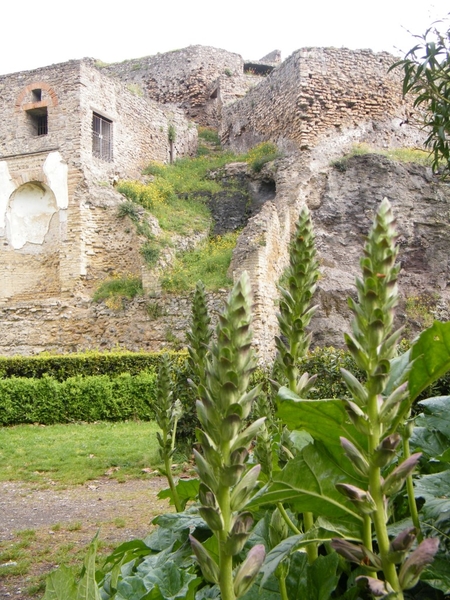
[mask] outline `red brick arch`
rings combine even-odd
[[[41,81],[36,81],[26,86],[20,93],[17,98],[15,106],[15,110],[19,111],[25,98],[30,94],[32,90],[39,89],[45,90],[51,98],[51,103],[54,108],[58,103],[58,99],[56,94],[52,87],[48,83]]]

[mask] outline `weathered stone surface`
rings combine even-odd
[[[330,165],[356,142],[367,142],[379,148],[421,145],[424,135],[403,121],[411,106],[402,100],[399,74],[386,72],[394,58],[384,53],[338,49],[301,49],[266,76],[246,72],[242,57],[222,50],[195,47],[99,69],[88,59],[0,77],[1,104],[4,117],[0,125],[0,324],[0,354],[29,354],[45,351],[68,352],[93,348],[159,349],[169,345],[181,346],[190,317],[190,298],[161,295],[157,273],[147,270],[138,251],[141,241],[131,220],[118,218],[117,208],[123,199],[110,184],[118,177],[138,177],[143,163],[194,152],[197,132],[185,115],[204,125],[221,124],[222,139],[235,149],[244,150],[265,139],[277,142],[286,156],[265,166],[258,176],[249,176],[246,166],[234,164],[216,175],[245,189],[238,194],[226,194],[212,205],[219,232],[244,226],[229,271],[236,279],[244,269],[249,271],[253,286],[255,343],[264,362],[273,357],[276,321],[277,282],[287,262],[289,240],[302,205],[310,206],[315,226],[321,266],[317,295],[319,310],[312,324],[316,344],[343,345],[342,332],[350,327],[346,297],[354,292],[354,279],[367,230],[377,205],[385,195],[391,200],[399,220],[402,304],[399,308],[399,322],[408,322],[410,334],[423,323],[406,310],[406,299],[422,299],[429,313],[448,319],[449,189],[423,167],[397,164],[375,155],[350,158],[341,172]],[[147,296],[126,302],[120,311],[92,302],[92,290],[107,276],[126,273],[142,277]],[[114,161],[102,161],[92,153],[92,113],[97,111],[114,123]],[[36,136],[34,117],[46,108],[48,112],[48,134]],[[210,308],[215,316],[226,295],[226,291],[210,296]],[[30,231],[11,231],[30,216],[36,221]],[[159,267],[165,270],[173,259],[174,249],[168,248]],[[171,125],[177,130],[174,148],[169,147],[168,132]],[[186,249],[198,240],[179,239],[175,247]],[[44,207],[37,217],[33,212],[33,197]],[[150,223],[153,232],[158,233],[158,223]],[[35,185],[44,191],[41,199]]]

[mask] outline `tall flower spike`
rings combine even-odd
[[[250,283],[245,273],[234,287],[223,312],[220,316],[216,332],[216,342],[211,345],[205,364],[203,372],[199,372],[197,411],[203,430],[197,430],[197,438],[202,447],[202,453],[194,451],[197,469],[201,481],[199,493],[200,513],[218,540],[218,562],[216,563],[206,551],[202,552],[200,541],[193,541],[193,548],[204,574],[210,581],[216,579],[220,589],[222,600],[234,600],[248,589],[258,573],[263,557],[260,548],[255,554],[254,547],[234,576],[233,571],[237,558],[250,534],[253,522],[251,515],[245,511],[245,504],[254,493],[260,469],[258,464],[249,469],[246,464],[250,444],[264,422],[264,417],[248,425],[246,421],[259,388],[247,391],[251,374],[256,366],[256,359],[251,344]]]

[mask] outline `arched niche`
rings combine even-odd
[[[28,243],[42,245],[49,230],[52,217],[58,210],[56,198],[52,190],[42,182],[34,181],[23,184],[12,193],[9,200],[6,217],[6,236],[11,246],[18,251]]]

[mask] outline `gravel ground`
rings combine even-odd
[[[38,544],[40,539],[62,545],[68,542],[86,546],[100,528],[99,539],[108,544],[117,545],[124,541],[145,537],[151,528],[150,522],[157,514],[170,511],[167,501],[160,500],[155,496],[159,490],[167,486],[166,480],[160,476],[146,479],[132,480],[122,483],[107,478],[91,481],[82,486],[77,486],[64,489],[35,489],[30,485],[14,482],[0,482],[0,539],[4,548],[10,539],[12,545],[17,539],[17,531],[33,530],[37,533]],[[50,570],[56,566],[39,562],[31,566],[27,574],[2,577],[1,570],[5,562],[0,561],[0,599],[17,600],[36,600],[42,597],[43,591],[33,595],[27,595],[28,582],[30,578]]]

